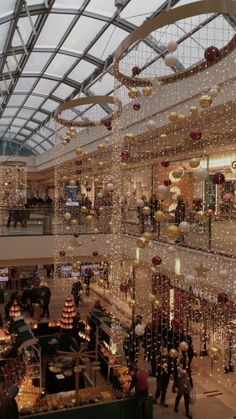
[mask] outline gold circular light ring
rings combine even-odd
[[[56,109],[54,117],[58,123],[64,126],[69,127],[92,127],[99,126],[103,125],[106,120],[114,120],[121,116],[122,110],[122,102],[118,99],[111,96],[90,96],[92,97],[87,97],[75,99],[62,104]],[[111,104],[116,106],[116,110],[110,114],[105,118],[99,121],[79,121],[71,120],[61,117],[61,113],[66,110],[69,110],[75,107],[89,104],[87,105],[104,104]]]
[[[119,67],[120,62],[129,52],[132,47],[143,40],[154,31],[163,27],[174,23],[179,20],[190,18],[201,14],[218,13],[236,15],[236,2],[232,0],[201,0],[169,10],[149,19],[134,31],[128,35],[124,41],[120,45],[115,54],[113,70],[115,78],[127,86],[134,87],[152,86],[152,79],[131,77],[120,72]],[[192,75],[213,65],[229,54],[236,47],[236,34],[229,42],[227,45],[220,50],[220,58],[213,62],[208,62],[204,60],[196,66],[169,76],[152,78],[154,79],[164,83],[169,83]]]

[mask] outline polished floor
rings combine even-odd
[[[199,356],[193,360],[193,370],[194,390],[196,394],[197,401],[195,405],[190,408],[194,419],[231,419],[236,418],[236,373],[223,374],[223,369],[222,362],[216,363],[213,368],[208,357],[201,359]],[[50,318],[54,320],[60,318],[63,306],[66,296],[71,294],[72,279],[59,279],[55,281],[50,278],[49,283],[52,293],[52,297],[50,307]],[[167,396],[168,409],[159,405],[161,404],[154,405],[154,419],[176,419],[185,417],[184,404],[181,399],[179,409],[179,413],[173,412],[174,400],[174,395],[171,391],[172,384],[170,383]],[[107,294],[104,301],[100,292],[98,296],[94,291],[89,297],[84,297],[80,308],[81,318],[85,319],[90,309],[94,304],[95,300],[99,298],[102,305],[108,308],[110,307],[107,296]],[[153,395],[155,391],[155,378],[150,377],[150,391]],[[4,306],[1,305],[1,312]]]

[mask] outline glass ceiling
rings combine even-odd
[[[0,154],[30,155],[43,153],[53,146],[52,138],[54,131],[53,113],[60,103],[79,96],[111,94],[113,90],[112,64],[114,52],[124,38],[149,17],[157,14],[169,7],[175,7],[191,2],[191,0],[125,0],[124,5],[118,11],[113,0],[26,0],[0,0],[0,144]],[[206,47],[206,37],[219,48],[223,47],[221,34],[223,30],[227,42],[231,39],[234,33],[234,20],[223,16],[207,16],[203,15],[191,20],[191,24],[180,24],[172,34],[179,43],[179,61],[182,69],[194,64],[203,56],[202,49]],[[153,44],[145,40],[147,54],[151,62],[159,58],[157,49],[153,48]],[[176,70],[163,67],[161,74],[168,74]],[[189,34],[195,29],[194,36]],[[191,54],[186,52],[191,47]],[[104,114],[104,108],[99,110]],[[123,85],[120,89],[127,89]],[[91,112],[91,108],[85,112]]]

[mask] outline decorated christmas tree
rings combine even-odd
[[[61,328],[67,330],[72,329],[75,315],[75,309],[74,304],[71,297],[68,296],[66,299],[62,313],[60,323]]]
[[[9,316],[12,317],[16,317],[21,315],[21,312],[20,307],[17,301],[18,300],[13,300],[12,306],[11,307],[9,311]]]

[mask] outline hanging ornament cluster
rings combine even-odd
[[[76,316],[74,304],[71,297],[68,296],[66,299],[61,316],[60,325],[61,329],[68,330],[69,330],[73,329],[73,325],[75,314]]]

